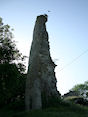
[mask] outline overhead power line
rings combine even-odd
[[[70,62],[63,67],[63,68],[58,71],[60,71],[64,70],[64,69],[72,64],[82,56],[88,52],[88,49],[87,49],[84,51],[79,55]]]

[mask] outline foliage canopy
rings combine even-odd
[[[88,99],[88,81],[87,81],[82,84],[78,84],[74,86],[71,90],[73,91],[77,91],[81,94],[79,95],[86,99]]]
[[[2,18],[0,18],[0,105],[6,104],[12,101],[17,99],[18,96],[21,97],[24,95],[25,78],[26,78],[24,73],[25,71],[25,65],[21,62],[24,61],[25,57],[25,56],[22,55],[16,47],[15,41],[13,39],[13,35],[12,30],[9,25],[4,25],[3,20],[2,22]]]

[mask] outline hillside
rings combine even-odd
[[[52,107],[41,110],[36,110],[27,112],[20,110],[22,111],[20,111],[16,109],[14,110],[15,109],[11,109],[11,107],[7,106],[1,109],[0,110],[0,117],[88,117],[88,109],[87,107],[79,106],[81,105],[76,105],[68,103],[65,103],[61,104],[59,106],[55,107],[52,108]]]

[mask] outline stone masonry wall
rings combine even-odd
[[[58,96],[58,92],[56,86],[57,79],[56,81],[56,79],[54,70],[56,65],[54,63],[50,55],[50,50],[48,38],[48,34],[46,30],[46,23],[48,19],[48,16],[46,15],[41,15],[37,17],[34,29],[33,35],[33,39],[30,52],[29,63],[27,77],[26,83],[25,98],[25,102],[26,110],[34,109],[38,109],[42,108],[42,97],[41,95],[44,91],[47,98],[50,96],[55,95],[53,96]]]

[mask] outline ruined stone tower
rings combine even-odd
[[[47,98],[53,95],[56,96],[58,96],[58,92],[56,86],[56,79],[54,70],[56,65],[54,63],[51,58],[49,48],[50,50],[49,44],[48,37],[49,39],[48,34],[46,30],[47,15],[41,15],[37,17],[34,29],[33,35],[33,39],[30,52],[29,63],[27,77],[26,83],[25,98],[25,102],[26,110],[34,109],[38,109],[42,108],[42,96],[43,92],[45,94]]]

